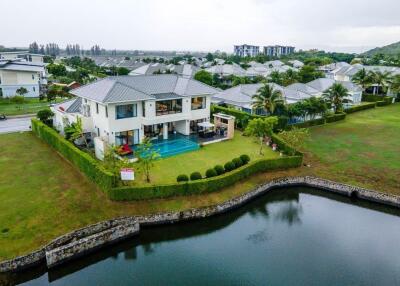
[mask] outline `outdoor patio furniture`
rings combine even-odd
[[[125,144],[121,146],[120,147],[118,150],[118,154],[124,156],[124,155],[128,155],[133,153],[133,151],[128,144]]]

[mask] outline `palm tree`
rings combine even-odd
[[[69,126],[65,128],[65,132],[69,133],[69,140],[73,142],[78,139],[82,138],[85,144],[86,148],[88,148],[88,144],[83,128],[82,119],[79,117],[77,117],[77,121]]]
[[[351,101],[345,98],[349,95],[348,91],[342,84],[338,83],[334,83],[330,88],[323,93],[323,97],[332,107],[333,105],[334,111],[335,113],[341,110],[344,102],[347,102]]]
[[[278,105],[283,105],[284,103],[284,99],[283,99],[281,91],[274,89],[272,85],[266,84],[265,84],[259,89],[258,89],[257,93],[252,97],[253,101],[252,107],[255,109],[259,108],[263,109],[269,113],[270,114],[274,114],[275,110]]]
[[[400,93],[400,74],[399,74],[395,76],[394,76],[391,84],[391,88],[394,93]]]
[[[361,87],[364,92],[366,88],[371,85],[372,81],[372,79],[370,75],[365,69],[366,68],[363,68],[357,72],[352,78],[352,81],[357,84],[361,86]]]
[[[370,71],[369,73],[372,80],[372,83],[376,84],[379,87],[376,89],[374,89],[374,94],[376,94],[380,86],[381,87],[383,92],[390,84],[391,82],[391,73],[387,71],[386,72],[376,71]]]

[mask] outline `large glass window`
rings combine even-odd
[[[172,114],[177,113],[181,113],[182,111],[182,99],[177,99],[173,100],[169,100],[157,101],[156,104],[156,114],[157,116],[162,115]]]
[[[130,145],[139,144],[139,130],[137,129],[133,130],[131,130],[119,132],[115,132],[115,142],[117,146],[120,146],[126,144]]]
[[[136,117],[137,115],[137,105],[135,104],[130,104],[126,105],[120,105],[116,106],[116,119],[121,119],[125,118]]]
[[[191,110],[203,109],[206,108],[206,97],[195,97],[191,99]]]

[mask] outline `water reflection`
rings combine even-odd
[[[28,281],[37,282],[41,285],[57,281],[66,281],[66,286],[71,277],[79,277],[79,274],[89,268],[93,271],[102,264],[108,265],[111,273],[117,272],[117,280],[119,268],[124,267],[123,261],[134,266],[130,271],[155,258],[162,264],[162,256],[175,244],[177,248],[167,255],[171,261],[171,268],[182,259],[190,259],[184,256],[186,255],[195,260],[209,250],[212,258],[215,251],[226,258],[225,264],[232,267],[229,250],[242,253],[236,260],[246,259],[247,252],[253,253],[250,257],[256,261],[255,257],[264,251],[270,253],[281,248],[278,242],[287,236],[287,232],[294,228],[297,232],[304,230],[308,236],[307,228],[318,229],[316,226],[307,224],[304,217],[305,211],[310,208],[304,205],[304,197],[300,198],[301,194],[311,194],[313,198],[328,197],[332,200],[358,206],[391,214],[400,215],[398,210],[364,202],[353,202],[348,198],[330,194],[315,190],[300,188],[287,190],[281,189],[273,192],[252,202],[246,206],[227,214],[217,216],[207,219],[164,226],[143,228],[139,236],[116,245],[110,246],[85,257],[47,271],[44,265],[22,273],[0,276],[0,285],[13,285]],[[155,275],[161,270],[152,267],[146,271],[154,271]],[[282,256],[293,254],[286,253],[288,249],[282,249]],[[220,256],[209,259],[219,259]],[[253,260],[249,260],[250,266]],[[212,260],[207,262],[213,264]]]

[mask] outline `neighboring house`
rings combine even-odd
[[[291,65],[292,63],[292,66],[299,69],[303,67],[304,65],[304,63],[298,60],[290,60],[288,61]]]
[[[245,84],[236,86],[222,91],[218,93],[213,96],[212,101],[215,104],[221,105],[225,105],[232,108],[252,114],[264,115],[267,113],[263,110],[253,109],[252,105],[254,101],[252,98],[263,85],[264,84],[259,83],[257,84]],[[274,83],[270,83],[269,85],[272,85],[274,89],[279,89],[277,90],[283,91],[284,88]]]
[[[275,45],[273,46],[264,46],[263,50],[265,55],[273,57],[279,57],[283,55],[288,55],[295,52],[295,47],[289,46],[285,46]]]
[[[217,74],[221,77],[224,77],[232,75],[238,76],[242,77],[246,75],[246,70],[245,70],[238,65],[236,64],[223,64],[221,65],[215,65],[205,69],[206,71],[211,73],[213,74]]]
[[[30,53],[27,51],[18,51],[16,52],[0,52],[0,60],[23,60],[28,62],[39,63],[44,63],[43,58],[44,56],[40,54],[34,54]]]
[[[11,97],[16,95],[16,91],[20,88],[23,87],[27,89],[28,93],[23,96],[28,97],[39,97],[39,96],[43,90],[43,85],[47,83],[45,66],[43,63],[35,62],[31,62],[18,58],[20,59],[8,60],[0,60],[0,96],[7,97]]]
[[[78,116],[79,117],[87,120],[82,124],[86,127],[91,124],[87,118],[83,118],[81,114],[82,98],[77,97],[67,101],[57,104],[53,105],[51,108],[54,114],[53,123],[54,127],[62,133],[60,134],[64,134],[64,128],[68,126],[72,123],[78,122],[77,121]]]
[[[184,77],[193,78],[196,72],[200,70],[201,69],[197,67],[189,64],[177,65],[170,64],[168,65],[160,63],[150,63],[152,64],[147,64],[131,71],[128,75],[151,75],[157,73],[174,73]]]
[[[318,90],[321,94],[327,90],[335,83],[339,83],[341,84],[348,90],[349,94],[349,98],[352,102],[354,104],[358,104],[361,102],[362,96],[362,88],[357,85],[351,82],[347,81],[337,81],[333,79],[327,78],[320,78],[318,79],[317,79],[307,83],[306,85],[315,89],[316,90]]]
[[[281,91],[283,98],[288,105],[312,97],[321,97],[325,91],[331,87],[336,82],[341,83],[349,92],[349,97],[353,102],[353,104],[359,104],[361,100],[362,91],[360,87],[350,82],[341,82],[325,78],[320,78],[306,84],[297,83],[284,87],[274,83],[268,83],[275,89]],[[214,104],[223,105],[243,111],[248,113],[261,115],[265,114],[265,110],[255,110],[252,108],[253,100],[252,98],[263,84],[243,84],[245,85],[240,85],[221,91],[213,96],[212,101]]]
[[[70,118],[72,114],[82,118],[84,131],[92,134],[92,137],[100,137],[108,143],[118,145],[127,144],[132,145],[140,143],[144,137],[168,139],[169,134],[175,132],[187,135],[197,130],[197,123],[210,120],[210,108],[211,98],[218,90],[195,80],[172,74],[165,75],[147,75],[108,77],[70,91],[78,98],[69,106],[62,106],[62,111],[58,106],[52,107],[56,114],[54,124],[62,133],[64,118]],[[75,103],[80,109],[72,107]]]
[[[327,77],[332,78],[336,80],[343,81],[351,81],[353,76],[359,71],[363,69],[364,69],[368,72],[369,71],[380,72],[385,73],[383,72],[388,72],[394,75],[400,74],[400,68],[398,67],[384,66],[367,66],[360,64],[355,64],[353,65],[345,65],[332,70],[331,71],[327,73]]]
[[[276,72],[283,73],[289,70],[298,71],[298,69],[294,67],[286,65],[282,62],[278,60],[274,60],[276,61],[270,61],[263,64],[257,63],[252,62],[251,67],[249,67],[246,71],[246,76],[251,77],[259,76],[268,77],[272,72]]]
[[[235,45],[234,48],[234,53],[236,56],[243,57],[253,57],[257,56],[260,52],[259,50],[259,46],[249,45],[246,44],[242,45]]]

